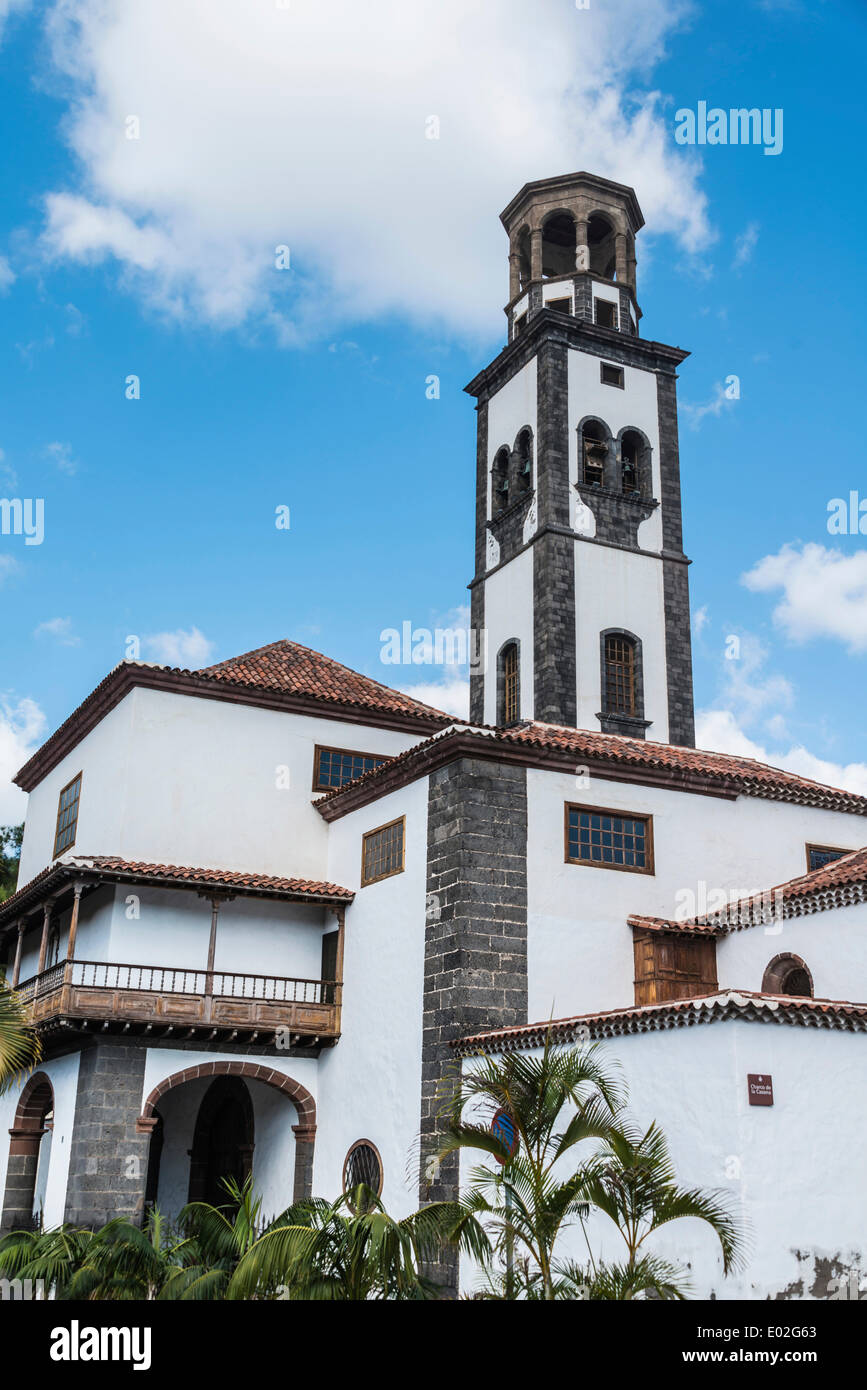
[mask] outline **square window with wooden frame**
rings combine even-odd
[[[653,829],[652,817],[604,808],[567,804],[565,808],[565,860],[569,863],[649,874],[654,874]]]
[[[367,886],[390,876],[403,872],[405,865],[405,816],[364,834],[362,838],[362,855],[361,886]]]
[[[808,843],[806,847],[807,864],[808,872],[813,872],[853,852],[851,850]]]
[[[76,835],[82,777],[81,772],[62,789],[59,798],[54,849],[55,858],[74,845]]]
[[[594,297],[594,320],[597,325],[613,329],[618,329],[618,321],[617,304],[599,297]]]
[[[601,383],[624,389],[624,368],[607,362],[600,363],[600,375]]]
[[[389,760],[387,756],[321,746],[317,745],[314,750],[314,766],[312,790],[317,791],[325,791],[338,788],[372,770]]]

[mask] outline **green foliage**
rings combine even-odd
[[[21,1081],[26,1073],[39,1060],[41,1050],[38,1038],[28,1027],[25,1006],[18,995],[0,977],[0,1094]]]
[[[17,887],[18,873],[24,826],[22,825],[0,827],[0,902],[4,901],[14,893]]]

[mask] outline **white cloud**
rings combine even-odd
[[[716,383],[712,395],[706,402],[699,404],[692,404],[687,401],[680,401],[680,411],[692,429],[698,429],[703,419],[707,416],[719,417],[724,409],[733,405],[737,397],[728,394],[724,383]]]
[[[16,277],[8,260],[5,256],[0,255],[0,294],[5,294],[15,281]]]
[[[32,754],[45,732],[46,722],[44,714],[34,700],[24,697],[12,703],[10,699],[0,696],[0,825],[17,824],[23,819],[26,807],[26,794],[12,784],[11,779]]]
[[[142,647],[147,659],[166,665],[190,669],[196,669],[209,663],[215,649],[215,644],[206,638],[198,628],[194,626],[187,630],[180,629],[149,635],[142,638]]]
[[[816,637],[828,637],[844,642],[851,653],[867,652],[867,549],[848,555],[815,543],[807,543],[799,550],[793,545],[784,545],[777,554],[766,556],[741,578],[741,583],[754,592],[782,591],[782,597],[773,612],[774,621],[792,640],[802,643]]]
[[[6,461],[5,451],[0,447],[0,483],[4,488],[13,489],[17,487],[18,480],[16,472]]]
[[[756,636],[746,631],[726,639],[726,655],[723,662],[724,679],[719,703],[724,707],[734,706],[740,720],[749,724],[761,717],[767,717],[769,708],[775,714],[791,706],[794,698],[792,686],[786,678],[780,675],[766,673],[767,650]]]
[[[469,679],[456,677],[451,679],[435,682],[401,685],[396,685],[395,688],[410,696],[456,717],[461,720],[467,720],[469,716]]]
[[[61,472],[71,476],[76,474],[78,467],[78,461],[73,455],[71,443],[56,441],[46,444],[43,454],[53,462]]]
[[[735,251],[732,265],[733,269],[739,269],[749,261],[757,243],[760,229],[759,224],[751,221],[740,235],[735,238]]]
[[[20,12],[27,8],[31,0],[0,0],[0,38],[2,38],[4,28],[7,20],[12,13]]]
[[[692,615],[692,621],[693,631],[698,638],[706,627],[709,621],[709,615],[707,606],[705,605],[694,611]]]
[[[396,313],[473,336],[496,331],[507,290],[506,251],[496,214],[526,180],[583,167],[635,186],[652,232],[674,234],[689,255],[710,241],[698,156],[674,148],[664,98],[643,85],[687,7],[683,0],[612,0],[584,11],[557,0],[490,0],[468,5],[465,0],[295,0],[284,10],[269,0],[153,0],[138,6],[119,0],[56,0],[49,21],[52,54],[72,95],[65,131],[82,170],[78,189],[47,192],[44,246],[49,258],[118,262],[128,286],[169,315],[196,316],[222,326],[268,324],[281,343],[292,344],[350,322]],[[275,269],[275,247],[290,246],[291,270]],[[425,121],[433,113],[440,119],[440,139],[425,139]],[[140,120],[140,138],[125,138],[130,115]]]
[[[19,569],[18,563],[14,557],[6,554],[0,554],[0,587],[4,584],[6,580]]]
[[[71,617],[64,618],[58,617],[41,623],[35,628],[33,636],[38,637],[45,635],[55,638],[62,646],[75,646],[80,645],[80,638],[74,634]]]
[[[794,744],[785,753],[772,753],[747,735],[731,710],[716,709],[698,712],[696,723],[697,745],[703,749],[753,758],[770,765],[781,767],[824,784],[840,788],[867,796],[867,763],[838,764],[810,753],[803,745]]]

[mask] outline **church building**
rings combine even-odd
[[[460,1189],[458,1160],[432,1168],[438,1146],[437,1085],[456,1064],[555,1041],[599,1040],[628,1087],[633,1118],[663,1126],[683,1185],[725,1190],[748,1235],[748,1264],[726,1279],[713,1232],[687,1221],[659,1233],[653,1250],[688,1266],[697,1298],[828,1298],[837,1278],[861,1269],[867,1211],[860,1174],[867,1021],[867,799],[749,759],[695,749],[688,576],[683,534],[675,383],[686,352],[642,335],[635,244],[644,220],[633,189],[585,172],[527,183],[501,214],[509,245],[508,344],[467,386],[478,413],[472,626],[486,654],[471,673],[470,721],[462,722],[286,639],[194,672],[126,660],[108,675],[16,775],[29,796],[18,892],[0,907],[0,957],[44,1044],[39,1069],[0,1099],[0,1229],[142,1216],[148,1202],[173,1216],[188,1199],[219,1200],[221,1175],[252,1176],[268,1217],[309,1193],[332,1198],[363,1179],[398,1217]]]

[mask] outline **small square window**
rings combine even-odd
[[[624,369],[613,364],[602,362],[600,369],[601,383],[621,388],[624,388]]]
[[[372,770],[388,760],[386,756],[375,755],[354,751],[316,746],[314,753],[313,791],[325,791],[338,788]]]
[[[615,303],[596,297],[594,301],[595,322],[598,325],[614,329],[618,329],[618,322],[617,307]]]
[[[514,337],[519,337],[526,327],[527,319],[527,314],[525,313],[514,319]]]
[[[55,858],[75,844],[82,777],[81,773],[61,790],[59,800],[54,849]]]
[[[811,844],[806,844],[808,872],[814,871],[850,853],[850,850]]]
[[[570,297],[563,297],[550,300],[546,302],[545,307],[559,312],[571,315],[572,311],[572,302]]]
[[[594,807],[567,804],[565,810],[565,862],[649,874],[654,874],[652,817]]]
[[[363,835],[362,842],[362,860],[361,887],[366,886],[404,871],[405,830],[405,816]]]

